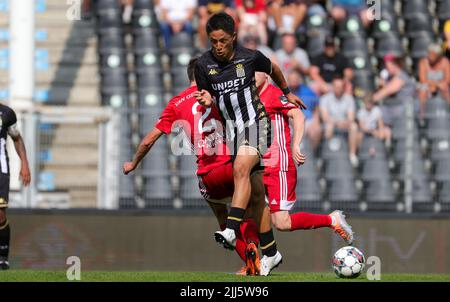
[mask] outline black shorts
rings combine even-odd
[[[1,174],[0,172],[0,208],[7,208],[8,206],[9,195],[10,181],[10,177],[9,175]]]
[[[260,163],[252,171],[260,171],[264,170],[263,159],[262,159],[264,155],[270,147],[272,141],[271,130],[271,124],[270,120],[265,112],[262,112],[259,119],[252,124],[251,125],[247,124],[242,129],[234,128],[233,134],[229,141],[227,140],[228,147],[231,153],[233,163],[240,147],[245,146],[249,147],[255,150],[260,158]]]

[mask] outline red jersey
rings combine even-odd
[[[193,94],[197,89],[196,85],[185,90],[170,100],[163,112],[155,127],[167,134],[171,133],[172,129],[176,127],[182,127],[184,133],[190,141],[191,147],[197,157],[197,175],[201,175],[206,173],[218,166],[220,166],[232,159],[227,152],[222,133],[222,125],[220,121],[220,115],[215,107],[205,108],[198,103]]]
[[[289,122],[288,112],[292,109],[296,108],[296,106],[288,102],[280,89],[271,84],[269,84],[264,91],[260,92],[260,98],[265,107],[267,113],[271,119],[273,138],[271,146],[264,156],[264,160],[265,172],[287,171],[292,169],[296,169],[292,156],[291,143],[291,136]]]

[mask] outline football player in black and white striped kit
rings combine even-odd
[[[6,209],[8,206],[10,179],[10,172],[9,159],[6,147],[7,136],[9,135],[12,139],[14,143],[15,149],[21,161],[20,178],[22,181],[23,185],[27,186],[30,182],[30,172],[24,143],[17,126],[17,120],[15,112],[8,106],[0,104],[0,270],[5,270],[9,269],[8,254],[9,256],[10,230],[10,226],[6,216]]]
[[[262,157],[270,145],[270,119],[258,97],[255,81],[255,72],[260,71],[269,74],[273,80],[282,90],[288,101],[302,108],[307,108],[300,99],[289,91],[286,81],[279,67],[258,51],[247,49],[237,44],[234,19],[225,13],[219,13],[212,16],[208,21],[206,29],[212,47],[198,59],[195,71],[195,77],[198,88],[195,96],[200,104],[206,107],[215,104],[218,108],[226,128],[228,146],[233,158],[234,193],[231,207],[227,221],[227,227],[224,231],[215,233],[216,240],[227,248],[233,249],[235,245],[236,234],[242,221],[251,196],[257,191],[264,190],[263,181],[261,173],[251,173],[263,170]],[[262,214],[260,226],[260,240],[262,252],[264,256],[261,262],[261,275],[268,275],[272,269],[280,263],[282,258],[277,249],[270,224],[270,214],[266,213]]]

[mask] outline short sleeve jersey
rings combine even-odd
[[[10,174],[9,165],[9,159],[7,151],[6,146],[7,135],[16,127],[17,119],[15,112],[9,107],[5,105],[0,104],[0,174],[8,175]]]
[[[205,108],[198,103],[193,95],[198,87],[194,86],[187,89],[171,99],[162,114],[155,127],[168,135],[176,127],[181,127],[197,157],[197,174],[202,175],[219,166],[231,160],[226,148],[223,138],[220,117],[216,108],[213,106],[209,108]]]

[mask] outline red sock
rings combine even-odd
[[[330,227],[332,220],[329,215],[315,214],[303,212],[298,212],[290,215],[291,219],[291,231],[302,229],[314,229],[324,227]]]
[[[235,249],[239,257],[246,263],[246,252],[245,254],[247,244],[242,235],[241,232],[237,232],[236,237],[236,247]],[[220,228],[222,231],[225,230],[226,226],[226,224],[222,224],[221,223]]]
[[[259,245],[258,227],[257,226],[255,222],[251,219],[247,219],[242,222],[240,226],[240,230],[243,235],[243,237],[244,241],[248,243],[253,242],[257,245]]]

